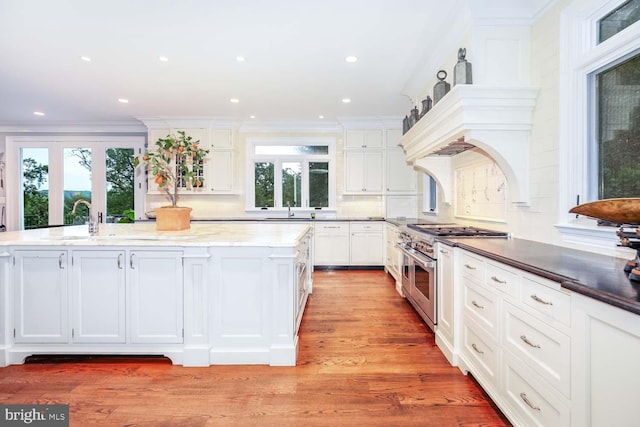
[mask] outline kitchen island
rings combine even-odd
[[[298,342],[298,330],[308,295],[311,291],[311,228],[306,224],[193,224],[190,230],[157,232],[153,223],[134,224],[102,224],[98,236],[88,236],[86,225],[0,233],[0,366],[23,363],[27,356],[39,354],[164,355],[174,363],[189,366],[206,366],[214,364],[244,364],[295,365]]]

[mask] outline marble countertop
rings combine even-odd
[[[469,251],[560,283],[566,289],[588,296],[606,303],[640,315],[640,283],[631,281],[623,270],[626,260],[614,257],[521,239],[487,238],[448,238],[439,240]]]
[[[311,218],[308,216],[296,216],[289,218],[285,216],[275,217],[238,217],[216,218],[204,218],[192,219],[192,223],[198,223],[200,222],[205,223],[228,222],[273,222],[339,222],[362,221],[385,221],[385,218],[381,217],[341,217],[329,218],[323,217]]]
[[[0,246],[133,246],[170,246],[174,247],[215,246],[280,247],[291,247],[296,245],[298,241],[311,227],[305,223],[281,224],[277,223],[255,224],[241,224],[237,223],[191,224],[191,229],[179,231],[156,231],[154,222],[144,222],[131,224],[101,224],[98,236],[88,236],[88,226],[83,225],[8,232],[0,233]]]

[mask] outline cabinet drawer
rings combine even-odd
[[[543,319],[557,321],[567,326],[570,326],[571,312],[571,300],[570,295],[559,290],[560,285],[554,282],[549,282],[543,279],[532,276],[523,276],[522,281],[521,302],[533,309],[540,314]]]
[[[474,318],[476,324],[487,330],[493,338],[497,338],[497,296],[493,293],[475,284],[471,281],[465,280],[463,286],[463,291],[464,311],[470,315],[467,317]]]
[[[519,288],[520,276],[513,270],[505,266],[487,261],[486,272],[487,272],[486,279],[486,283],[490,286],[512,297],[517,299],[519,294]]]
[[[471,371],[475,376],[483,379],[492,385],[497,386],[497,366],[498,352],[497,346],[491,338],[484,333],[471,327],[470,326],[469,317],[464,320],[463,339],[463,351],[466,356],[467,361],[472,368]]]
[[[525,361],[527,366],[566,396],[570,398],[570,338],[566,335],[532,316],[525,313],[506,301],[504,307],[504,342],[505,348]]]
[[[532,376],[527,366],[523,364],[514,357],[507,353],[504,358],[504,391],[507,403],[523,421],[522,425],[543,426],[569,426],[571,418],[569,402],[551,388]]]
[[[350,226],[351,228],[351,232],[383,232],[383,222],[352,222]]]
[[[314,229],[316,234],[333,235],[349,235],[349,222],[319,222],[314,224]]]
[[[484,283],[485,271],[485,263],[483,259],[479,257],[477,257],[463,251],[462,256],[461,271],[464,276],[472,278],[476,280],[480,283]]]

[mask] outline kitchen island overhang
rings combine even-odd
[[[214,364],[266,364],[276,366],[292,366],[296,364],[299,326],[312,285],[311,242],[313,228],[306,224],[193,224],[191,229],[177,232],[157,232],[153,223],[103,224],[98,236],[89,236],[85,225],[4,233],[0,233],[0,308],[0,366],[23,363],[28,355],[45,354],[163,355],[184,366],[208,366]]]

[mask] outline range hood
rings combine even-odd
[[[456,154],[455,145],[468,148],[478,147],[490,156],[504,172],[510,188],[511,202],[527,206],[530,200],[529,187],[530,180],[529,176],[530,138],[532,120],[538,89],[530,87],[495,87],[476,85],[456,85],[423,117],[401,138],[399,145],[403,147],[409,164],[413,165],[415,169],[429,173],[440,184],[445,203],[450,203],[452,197],[451,168],[451,158],[440,154]]]

